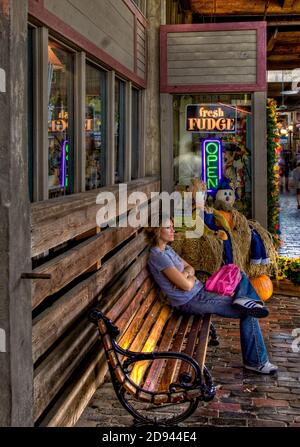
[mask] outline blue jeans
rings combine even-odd
[[[239,309],[232,306],[236,298],[246,297],[253,300],[262,302],[245,274],[242,273],[242,278],[236,289],[233,297],[229,296],[223,296],[206,291],[204,287],[187,303],[177,308],[187,314],[215,314],[222,317],[240,319],[240,338],[243,362],[249,366],[259,367],[265,364],[268,360],[268,356],[266,348],[259,324],[258,320],[254,317],[246,316]]]

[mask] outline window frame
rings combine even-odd
[[[127,183],[131,182],[132,131],[132,88],[140,91],[139,154],[139,179],[145,175],[145,127],[144,118],[146,113],[145,108],[146,91],[120,75],[80,49],[73,47],[60,36],[55,35],[45,26],[38,26],[29,21],[28,25],[33,31],[33,59],[32,76],[33,89],[32,156],[28,153],[33,161],[32,172],[28,172],[28,181],[32,183],[33,187],[31,202],[53,200],[49,198],[48,181],[48,88],[48,45],[49,39],[73,54],[72,85],[74,95],[73,104],[73,133],[72,137],[73,151],[73,188],[67,195],[85,192],[85,166],[86,154],[84,125],[85,121],[85,105],[86,83],[85,70],[87,64],[106,73],[105,98],[105,107],[103,132],[105,132],[105,156],[103,178],[103,186],[115,184],[115,141],[114,137],[115,115],[115,79],[120,80],[123,90],[123,99],[122,103],[123,115],[123,126],[121,140],[123,147],[122,173],[123,181]],[[61,200],[65,195],[59,196]]]
[[[101,96],[103,104],[103,114],[101,118],[103,121],[101,128],[102,135],[102,139],[104,150],[101,158],[102,166],[104,166],[104,170],[101,176],[103,180],[99,186],[100,188],[107,185],[107,176],[108,154],[108,147],[107,142],[108,138],[108,77],[107,75],[108,71],[104,69],[100,65],[95,63],[91,59],[87,58],[85,60],[85,72],[88,65],[94,69],[101,72]],[[86,108],[86,101],[87,83],[87,79],[85,78],[84,94],[85,96],[85,104],[84,111]],[[84,191],[90,191],[86,189],[86,167],[84,164],[84,185],[85,183]],[[86,142],[84,138],[84,158],[86,162]],[[85,118],[85,112],[84,114],[84,120]]]
[[[119,151],[115,148],[116,140],[116,135],[114,131],[114,175],[113,184],[124,183],[126,180],[126,162],[128,151],[126,151],[126,136],[130,130],[127,125],[128,121],[126,118],[126,84],[127,84],[125,80],[118,76],[115,76],[114,89],[114,116],[116,116],[116,109],[115,111],[116,100],[115,96],[116,92],[116,81],[120,82],[119,97],[119,104],[120,114],[118,134],[119,138]],[[117,171],[119,175],[119,180],[120,181],[116,182],[116,175]],[[115,156],[118,151],[119,154],[118,163]],[[115,127],[115,120],[114,125]]]
[[[49,197],[50,190],[48,185],[47,187],[48,191],[48,199],[52,200],[53,198],[71,195],[76,193],[76,179],[75,181],[76,173],[76,150],[77,152],[76,143],[76,139],[75,130],[78,124],[76,118],[77,114],[76,93],[76,56],[78,52],[62,42],[49,33],[48,38],[48,46],[51,41],[55,43],[63,50],[65,50],[72,55],[72,68],[71,83],[68,82],[68,94],[70,94],[70,110],[68,110],[68,136],[70,152],[69,181],[69,192],[58,196]],[[49,158],[49,144],[47,147]],[[70,117],[70,111],[71,113],[71,120]],[[68,78],[70,75],[68,72]],[[48,102],[47,104],[47,110],[48,108]]]

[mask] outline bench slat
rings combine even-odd
[[[125,319],[126,320],[130,323],[136,314],[142,303],[145,297],[146,296],[147,296],[151,289],[151,282],[149,278],[147,278],[143,283],[138,291],[135,295],[130,303],[128,303],[126,309],[122,310],[122,311],[117,319],[115,323],[118,328],[122,331],[121,321]]]
[[[157,315],[161,307],[161,303],[157,301],[157,292],[155,288],[151,289],[148,295],[142,304],[140,308],[136,311],[135,316],[128,328],[128,330],[123,334],[119,343],[122,348],[127,349],[131,349],[132,351],[139,352],[141,349],[149,331],[154,322]],[[145,315],[151,316],[150,318],[146,318],[144,322]]]
[[[173,343],[171,347],[171,351],[177,352],[181,352],[184,342],[185,338],[188,328],[190,319],[190,315],[183,315],[181,322]],[[169,386],[174,380],[176,370],[176,366],[179,361],[171,359],[166,362],[165,369],[160,382],[159,391],[167,391]]]
[[[167,325],[165,332],[157,350],[161,352],[164,351],[169,351],[171,345],[173,340],[174,333],[176,333],[176,329],[180,323],[182,316],[173,313]],[[164,368],[166,360],[157,360],[153,362],[145,379],[143,386],[144,389],[150,391],[156,391],[158,383],[159,378]]]
[[[201,368],[202,369],[203,369],[205,361],[208,343],[209,337],[210,328],[211,320],[211,315],[207,314],[203,317],[203,321],[200,335],[199,340],[194,356],[195,358],[198,362]]]
[[[193,320],[191,328],[188,337],[187,344],[183,352],[189,355],[192,356],[197,345],[198,335],[199,337],[199,331],[201,331],[202,323],[203,321],[202,316],[193,316]],[[181,362],[180,371],[179,369],[178,378],[181,374],[186,373],[191,373],[192,369],[191,365],[190,367],[186,362]]]
[[[137,277],[133,280],[129,286],[120,297],[113,307],[107,314],[107,315],[112,321],[116,321],[120,314],[127,308],[129,300],[131,300],[134,295],[140,286],[145,284],[145,280],[149,279],[148,280],[147,284],[149,283],[151,286],[151,280],[150,280],[148,271],[145,267]]]
[[[154,351],[157,343],[161,335],[163,329],[172,311],[171,307],[167,305],[164,305],[161,310],[159,315],[143,348],[141,352],[150,352]],[[140,385],[143,379],[144,374],[146,371],[150,363],[149,361],[142,361],[136,363],[131,372],[130,377],[136,384]]]

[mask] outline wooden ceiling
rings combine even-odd
[[[268,25],[267,45],[268,49],[268,69],[291,69],[300,67],[300,0],[182,0],[185,9],[190,9],[193,14],[193,23],[205,23],[216,22],[266,20]]]
[[[201,16],[209,15],[218,16],[230,16],[234,15],[245,16],[252,16],[257,15],[264,16],[265,14],[269,16],[272,15],[288,15],[292,16],[296,14],[300,14],[300,0],[224,0],[190,0],[191,9],[193,13],[198,14]]]

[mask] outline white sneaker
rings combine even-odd
[[[268,316],[269,312],[267,308],[262,304],[246,297],[242,297],[234,300],[233,305],[237,307],[241,310],[246,314],[253,317],[258,318],[263,318]]]
[[[278,368],[276,365],[274,365],[268,361],[262,366],[260,367],[252,367],[244,364],[244,368],[263,374],[274,374],[277,372]]]

